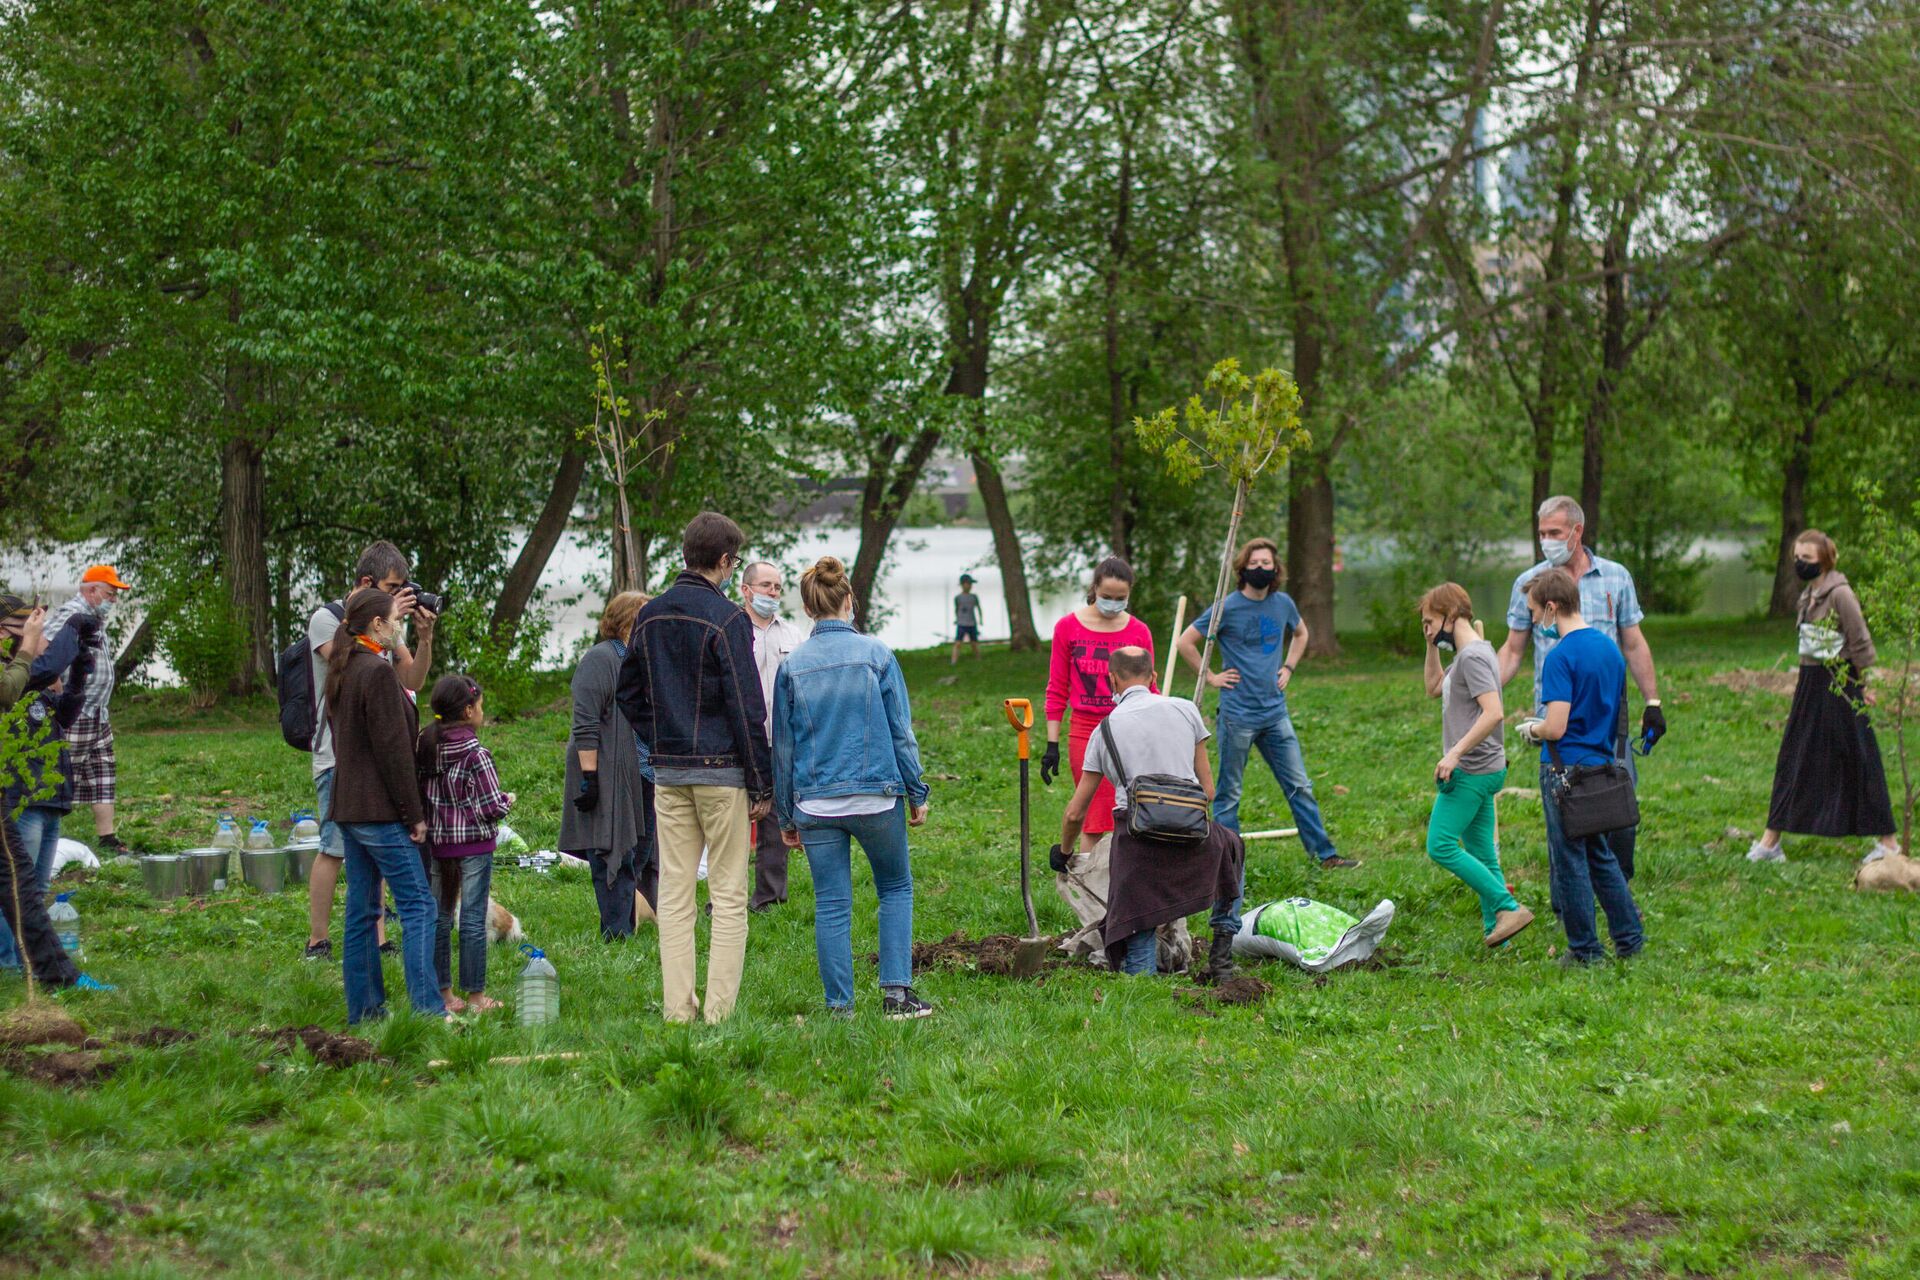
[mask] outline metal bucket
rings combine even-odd
[[[143,879],[148,892],[157,899],[166,900],[178,898],[187,891],[187,870],[184,858],[176,855],[148,855],[140,859]]]
[[[202,896],[214,892],[216,883],[225,881],[228,877],[230,865],[230,849],[204,847],[186,851],[181,857],[185,867],[186,892],[191,895]]]
[[[320,843],[317,838],[310,840],[296,840],[285,847],[283,851],[285,863],[285,879],[288,884],[306,884],[309,880],[313,861],[320,852]]]
[[[240,851],[242,873],[247,884],[264,894],[274,894],[283,890],[285,883],[285,855],[283,850],[275,848],[263,850],[245,849]]]

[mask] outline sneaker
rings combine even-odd
[[[890,1020],[904,1020],[924,1018],[932,1015],[934,1007],[920,999],[910,987],[885,996],[883,1002],[883,1016]]]
[[[116,985],[104,983],[83,972],[78,977],[66,990],[71,990],[93,992],[111,992],[117,990]]]
[[[378,950],[381,954],[386,954],[388,955],[397,954],[399,950],[397,943],[390,939],[379,945]]]
[[[1485,945],[1490,948],[1500,946],[1533,923],[1535,917],[1529,909],[1522,905],[1510,911],[1497,911],[1495,927],[1486,935]]]
[[[304,958],[308,961],[321,961],[330,960],[332,955],[332,946],[329,938],[315,942],[311,942],[305,947]]]
[[[849,1005],[841,1006],[828,1006],[828,1012],[830,1017],[837,1021],[852,1021],[855,1016],[854,1006]]]
[[[1766,862],[1771,863],[1784,863],[1786,859],[1782,849],[1779,845],[1768,846],[1762,840],[1756,839],[1751,844],[1746,856],[1748,861],[1756,863]]]
[[[1876,843],[1862,859],[1860,865],[1864,866],[1884,859],[1891,853],[1899,852],[1898,846],[1884,843]]]
[[[1323,869],[1348,869],[1360,866],[1361,862],[1356,859],[1352,859],[1342,856],[1336,855],[1319,861],[1318,866]]]
[[[113,832],[105,835],[98,836],[96,843],[99,850],[112,852],[118,854],[127,852],[128,848]]]

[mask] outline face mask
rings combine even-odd
[[[1536,636],[1542,639],[1553,641],[1560,638],[1560,631],[1556,622],[1544,621],[1534,627]]]
[[[778,598],[755,593],[751,596],[749,602],[752,611],[761,618],[770,620],[778,614],[780,602]]]
[[[1795,573],[1801,580],[1811,582],[1820,576],[1822,571],[1818,562],[1796,560],[1794,565]]]
[[[1444,626],[1437,630],[1431,639],[1431,644],[1438,650],[1451,652],[1455,647],[1448,627]]]
[[[1107,617],[1114,617],[1126,611],[1129,602],[1127,598],[1117,599],[1097,597],[1094,603],[1101,614]]]
[[[1277,579],[1277,570],[1269,567],[1258,567],[1243,569],[1239,576],[1243,585],[1258,590],[1263,590],[1271,587]]]
[[[91,607],[91,611],[100,619],[104,620],[111,614],[115,601],[109,596]]]
[[[1570,561],[1572,552],[1570,543],[1566,540],[1550,539],[1542,539],[1541,546],[1543,555],[1550,566],[1561,567]]]

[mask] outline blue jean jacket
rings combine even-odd
[[[929,795],[912,726],[908,693],[897,661],[886,644],[857,632],[850,623],[831,618],[817,623],[810,637],[796,648],[780,668],[774,681],[774,813],[782,828],[794,828],[796,806],[802,801],[861,795],[905,796],[911,806],[925,804]]]

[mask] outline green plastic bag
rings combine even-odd
[[[1394,903],[1384,899],[1362,920],[1335,907],[1306,898],[1297,897],[1263,904],[1246,913],[1233,947],[1236,956],[1282,959],[1308,972],[1321,972],[1368,958],[1377,947],[1394,915]]]
[[[498,826],[495,852],[497,856],[506,857],[524,855],[530,851],[527,842],[509,826],[503,823]]]

